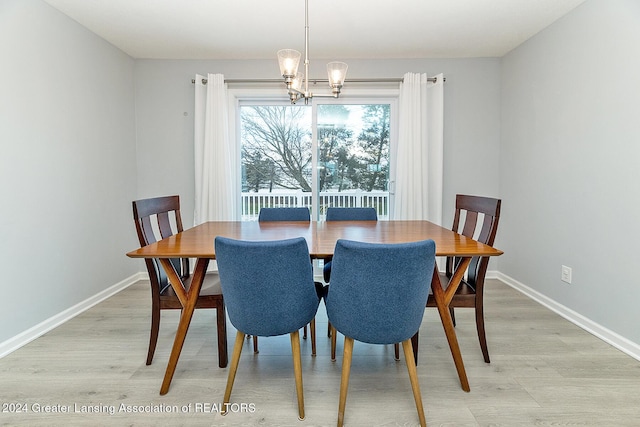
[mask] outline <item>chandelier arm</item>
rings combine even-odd
[[[323,93],[321,94],[315,94],[311,95],[311,97],[320,98],[337,98],[339,97],[338,94],[330,93],[332,94],[327,93]]]

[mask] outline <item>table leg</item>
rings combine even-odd
[[[436,266],[434,269],[432,284],[432,289],[446,337],[450,348],[461,384],[463,390],[469,392],[470,388],[463,362],[448,303],[445,296]],[[450,282],[447,287],[448,292],[451,286],[457,287],[459,283],[452,283]]]
[[[172,286],[178,295],[183,295],[187,298],[181,298],[183,307],[169,360],[159,394],[164,395],[168,392],[189,327],[195,308],[198,296],[205,276],[209,261],[207,258],[199,258],[196,262],[195,268],[190,287],[185,293],[184,283],[181,281],[169,259],[161,259],[160,261],[168,276]]]

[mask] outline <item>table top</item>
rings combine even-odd
[[[214,238],[220,236],[251,241],[277,240],[298,237],[305,237],[312,258],[331,258],[338,238],[373,243],[402,243],[430,239],[436,242],[436,256],[500,256],[503,252],[428,221],[414,221],[392,220],[390,221],[361,221],[281,222],[215,221],[204,223],[152,244],[127,253],[131,258],[175,258],[179,257],[215,259]]]

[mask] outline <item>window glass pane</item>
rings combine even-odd
[[[294,105],[266,105],[258,106],[246,105],[240,107],[241,127],[242,220],[257,219],[260,207],[276,207],[311,206],[312,170],[311,107]]]
[[[390,114],[392,105],[388,103],[364,104],[315,104],[309,105],[294,105],[272,104],[253,105],[245,104],[240,106],[241,133],[242,220],[256,220],[261,207],[310,207],[312,219],[317,206],[318,219],[323,219],[328,206],[349,207],[373,207],[377,210],[379,219],[387,219],[389,215]],[[316,130],[315,134],[317,146],[312,139],[312,114],[315,115]],[[317,147],[316,156],[312,156],[314,147]]]
[[[332,206],[343,207],[375,207],[381,220],[389,217],[389,195],[388,191],[389,173],[390,127],[390,104],[339,105],[317,105],[318,173],[319,203],[321,218],[328,207]]]

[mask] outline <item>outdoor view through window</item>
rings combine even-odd
[[[315,107],[303,105],[242,105],[241,112],[242,220],[256,220],[260,207],[298,207],[305,206],[311,208],[313,218],[322,219],[327,207],[375,207],[381,220],[389,217],[389,198],[390,104],[320,104]],[[313,114],[317,114],[315,134],[317,143],[313,143]],[[313,155],[314,145],[318,151]]]

